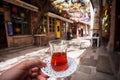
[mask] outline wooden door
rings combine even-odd
[[[3,13],[0,13],[0,50],[2,48],[6,48],[7,46],[6,33],[4,21],[4,17]]]
[[[56,22],[56,31],[55,29],[56,33],[56,38],[59,38],[57,39],[61,38],[61,28],[60,21],[58,19]]]

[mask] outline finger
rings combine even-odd
[[[44,78],[49,78],[49,76],[44,74],[43,72],[40,72],[41,76],[46,77]]]
[[[36,72],[35,72],[31,74],[31,77],[37,77],[39,74]]]
[[[31,59],[33,60],[29,60],[25,63],[31,68],[36,67],[41,67],[39,68],[44,67],[47,65],[39,59]]]
[[[38,76],[40,74],[39,71],[34,70],[30,70],[28,74],[29,76],[34,77]]]
[[[36,72],[40,71],[38,67],[35,67],[31,69],[32,72]]]
[[[33,59],[29,60],[26,60],[20,63],[22,65],[17,65],[24,70],[25,69],[26,70],[27,69],[28,70],[32,68],[37,67],[41,68],[46,66],[46,64],[39,59]]]
[[[47,78],[42,76],[43,75],[39,75],[37,78],[37,80],[47,80]]]

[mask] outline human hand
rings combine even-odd
[[[44,67],[47,65],[44,63],[39,59],[33,59],[31,60],[27,60],[23,61],[15,66],[7,70],[0,75],[0,80],[25,80],[35,78],[37,78],[37,80],[45,80],[49,77],[45,75],[41,72],[40,73],[40,68]]]

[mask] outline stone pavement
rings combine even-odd
[[[93,47],[91,47],[90,41],[86,39],[82,39],[78,38],[79,39],[73,39],[69,41],[68,42],[69,46],[68,47],[67,55],[70,57],[71,57],[77,62],[78,66],[78,67],[75,73],[68,77],[60,79],[56,79],[56,78],[51,77],[47,80],[116,80],[116,79],[113,75],[105,73],[104,71],[104,73],[96,70],[96,66],[98,65],[98,60],[100,53],[101,55],[100,51],[104,50],[99,48]],[[1,73],[5,70],[24,60],[27,59],[34,58],[38,58],[43,59],[50,56],[50,53],[49,46],[42,47],[31,46],[27,47],[14,49],[10,49],[0,50],[0,73]],[[105,65],[100,64],[103,66]]]

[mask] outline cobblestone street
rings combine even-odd
[[[78,66],[78,67],[75,73],[68,77],[63,79],[64,80],[117,80],[112,76],[114,75],[111,75],[104,73],[96,71],[96,67],[98,63],[98,58],[101,53],[99,52],[103,49],[95,47],[91,47],[91,45],[90,40],[78,38],[79,39],[73,39],[69,41],[68,42],[69,46],[68,47],[67,54],[70,58],[71,57],[77,62]],[[9,49],[1,50],[0,53],[0,71],[1,73],[5,70],[24,60],[27,59],[34,58],[38,58],[43,59],[50,56],[50,53],[49,46],[47,47],[41,47],[33,46],[29,46],[29,47],[13,49]],[[51,77],[47,80],[58,80],[60,79],[56,79]],[[103,50],[102,53],[103,54],[104,54]],[[104,66],[103,64],[102,66]],[[61,78],[60,80],[62,80]]]

